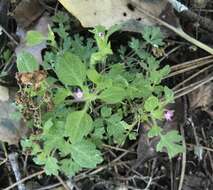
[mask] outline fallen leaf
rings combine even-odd
[[[207,84],[202,86],[188,95],[190,104],[190,110],[192,111],[198,108],[200,108],[204,111],[207,112],[213,119],[213,111],[212,109],[213,105],[213,101],[212,96],[213,98],[213,86],[211,82]]]
[[[19,85],[33,85],[34,88],[37,89],[40,87],[42,81],[46,78],[47,74],[45,71],[41,70],[38,71],[37,71],[26,73],[17,73],[16,76],[17,81]]]
[[[122,29],[129,31],[133,31],[140,32],[144,25],[154,25],[155,22],[137,10],[133,4],[128,0],[101,0],[103,1],[97,0],[89,0],[85,1],[73,0],[59,0],[60,3],[73,15],[78,19],[84,27],[93,27],[98,25],[102,25],[108,28],[116,24],[123,24],[124,28]],[[133,3],[137,5],[142,7],[153,15],[159,17],[168,2],[168,1],[164,0],[158,1],[148,1],[134,0]]]
[[[199,108],[203,108],[210,107],[213,103],[213,98],[212,100],[213,92],[213,88],[212,83],[210,83],[205,85],[204,85],[199,88],[191,93],[189,95],[190,108],[191,110],[201,107]]]
[[[39,0],[22,0],[17,6],[14,11],[14,17],[16,20],[19,26],[25,28],[29,27],[32,23],[40,17],[44,11],[44,9],[39,2]]]

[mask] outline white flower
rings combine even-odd
[[[79,101],[83,100],[83,92],[78,88],[76,92],[73,93],[73,95],[75,99],[75,100]]]

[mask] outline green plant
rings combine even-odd
[[[173,92],[167,87],[161,85],[161,80],[168,75],[170,69],[168,65],[162,68],[153,55],[148,52],[151,46],[161,46],[163,44],[160,32],[156,27],[150,30],[146,29],[143,34],[144,39],[132,39],[128,46],[131,48],[130,57],[125,56],[127,48],[122,48],[113,54],[109,39],[110,35],[119,29],[118,25],[106,31],[104,27],[98,26],[91,31],[94,35],[95,41],[91,39],[84,39],[79,36],[70,37],[67,32],[63,22],[57,28],[49,29],[49,33],[48,37],[41,36],[41,34],[34,31],[29,32],[27,36],[28,45],[33,45],[46,41],[51,50],[44,55],[43,71],[39,70],[39,66],[33,56],[25,52],[18,55],[17,64],[19,71],[19,83],[21,87],[19,92],[22,98],[17,97],[17,103],[21,105],[20,109],[28,125],[33,131],[29,138],[23,139],[21,143],[25,151],[29,150],[36,164],[43,165],[47,174],[52,174],[57,175],[60,170],[68,176],[72,176],[83,168],[94,168],[103,161],[103,157],[101,153],[101,146],[103,142],[105,143],[121,145],[125,143],[126,139],[134,140],[138,136],[135,128],[136,124],[146,122],[150,124],[149,137],[159,136],[160,140],[157,146],[157,150],[162,151],[165,147],[170,158],[183,151],[183,147],[179,144],[182,138],[176,131],[171,131],[167,133],[158,125],[158,121],[164,119],[165,106],[169,103],[173,102]],[[59,42],[55,42],[55,36],[54,31],[60,38]],[[51,75],[46,72],[52,73]]]

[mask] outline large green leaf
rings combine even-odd
[[[103,91],[99,96],[99,98],[109,104],[119,103],[120,102],[125,98],[126,94],[125,89],[124,89],[120,87],[112,87],[110,88],[109,88]]]
[[[85,136],[92,130],[93,124],[92,118],[84,111],[74,111],[76,112],[71,112],[67,117],[66,123],[65,126],[66,135],[70,137],[71,142],[73,143],[81,141],[84,136]]]
[[[55,69],[57,75],[60,81],[67,85],[78,86],[82,87],[83,85],[83,83],[86,78],[86,67],[82,62],[79,57],[71,53],[67,52],[58,58]]]
[[[102,158],[100,151],[97,150],[94,144],[88,141],[84,140],[83,141],[73,144],[71,148],[71,154],[73,159],[76,163],[82,167],[87,168],[95,168],[97,164],[101,163],[103,159]]]
[[[22,73],[31,72],[35,71],[39,69],[39,65],[34,57],[31,53],[23,51],[24,52],[19,53],[17,56],[17,67],[19,72]]]

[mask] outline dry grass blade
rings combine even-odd
[[[178,84],[171,90],[176,90],[183,85],[189,81],[193,79],[199,75],[202,74],[207,71],[213,67],[213,65],[210,65],[202,69],[196,73],[192,75]]]
[[[187,94],[188,94],[204,85],[205,84],[206,84],[213,80],[213,76],[211,75],[208,76],[204,79],[200,81],[193,83],[187,86],[175,91],[175,99],[179,98]]]
[[[204,63],[202,62],[206,62],[213,61],[213,55],[209,55],[211,56],[207,56],[193,60],[192,60],[182,63],[172,66],[171,69],[173,71],[175,71],[190,67],[194,65],[198,65]]]

